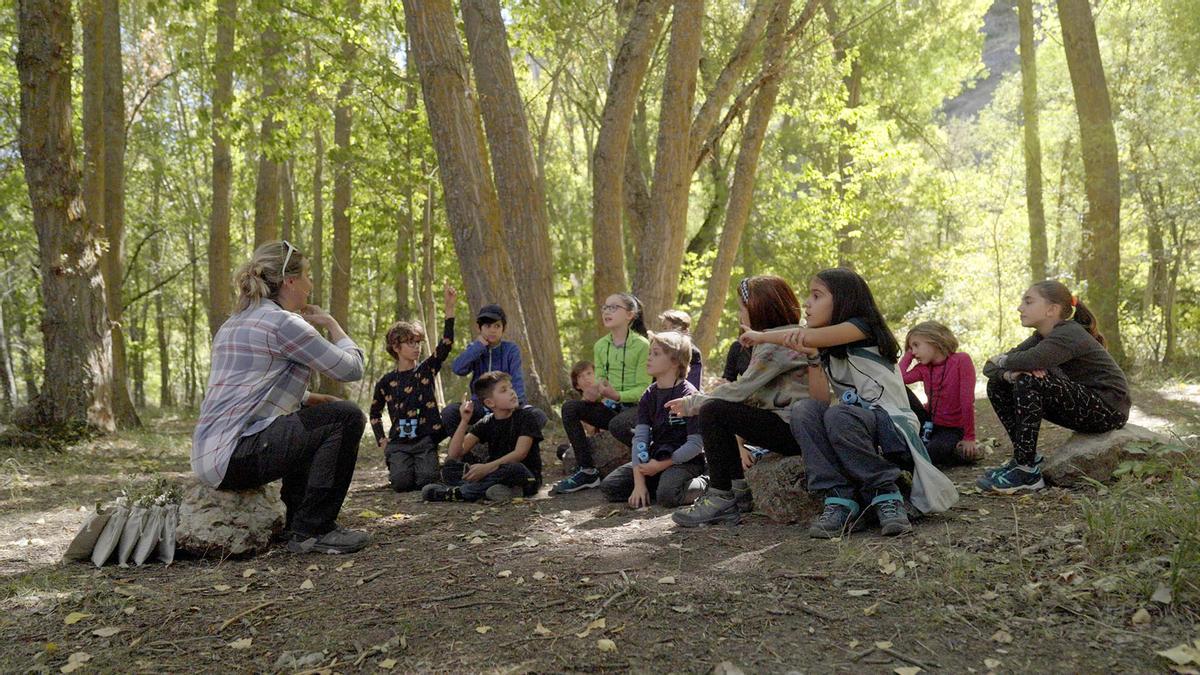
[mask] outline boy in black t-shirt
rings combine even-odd
[[[627,501],[631,508],[648,506],[652,498],[662,507],[676,507],[688,502],[687,493],[692,481],[704,474],[705,466],[698,417],[680,417],[670,414],[665,406],[667,402],[697,393],[697,388],[687,379],[693,344],[688,336],[678,332],[651,333],[647,369],[654,381],[640,399],[632,447],[632,461],[613,470],[601,483],[601,489],[610,501]]]
[[[473,385],[475,396],[492,412],[472,427],[469,423],[474,401],[464,401],[461,419],[451,440],[446,462],[446,474],[453,475],[457,466],[462,473],[462,481],[454,480],[452,485],[434,483],[423,488],[422,495],[426,501],[476,501],[482,498],[498,502],[535,495],[542,483],[542,468],[539,443],[542,439],[540,420],[527,408],[522,408],[509,375],[500,371],[491,371],[480,376]],[[487,444],[489,462],[467,466],[461,464],[461,458],[479,443]]]
[[[386,337],[386,350],[397,362],[396,369],[387,373],[377,383],[369,413],[369,420],[378,446],[384,446],[391,488],[399,492],[419,489],[437,479],[438,465],[437,446],[447,436],[436,401],[434,379],[448,356],[454,341],[454,321],[457,290],[447,285],[444,291],[445,320],[442,337],[430,356],[418,364],[421,343],[425,338],[425,330],[419,322],[399,321],[390,328]],[[385,406],[391,421],[391,431],[385,437],[382,416]]]

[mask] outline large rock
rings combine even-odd
[[[249,555],[266,551],[270,547],[273,537],[283,531],[285,520],[285,509],[280,497],[279,483],[272,483],[256,489],[241,491],[227,491],[217,490],[193,478],[184,487],[183,497],[179,510],[179,522],[176,530],[177,548],[197,556],[222,557]]]
[[[604,477],[620,466],[631,461],[631,449],[618,441],[608,431],[602,431],[589,438],[591,444],[594,463],[601,477]],[[565,476],[575,472],[576,464],[573,451],[569,447],[561,460]]]
[[[1145,458],[1145,452],[1136,452],[1138,445],[1143,450],[1149,445],[1170,443],[1172,439],[1137,425],[1128,424],[1120,430],[1099,434],[1073,433],[1061,447],[1047,453],[1042,469],[1043,476],[1049,484],[1065,487],[1081,487],[1089,483],[1088,479],[1100,482],[1112,482],[1113,472],[1122,461]]]
[[[805,489],[806,474],[803,459],[800,455],[790,456],[768,453],[758,460],[745,474],[752,493],[755,511],[763,513],[774,521],[782,523],[807,522],[821,510],[823,504]]]

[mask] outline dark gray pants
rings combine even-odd
[[[790,422],[792,431],[801,449],[810,492],[823,492],[828,496],[855,500],[858,493],[867,501],[880,494],[898,492],[896,483],[901,470],[879,453],[879,432],[876,415],[871,411],[855,405],[831,405],[811,399],[797,402],[790,409]]]
[[[500,465],[495,471],[478,481],[452,481],[458,488],[463,500],[473,502],[483,498],[490,487],[500,484],[515,488],[520,489],[525,497],[530,497],[537,493],[541,485],[540,480],[522,463],[506,463]],[[456,472],[460,477],[464,472],[464,468],[461,462],[454,460],[447,460],[446,467],[452,473]]]
[[[690,461],[682,464],[674,465],[654,476],[647,477],[646,481],[648,492],[659,506],[673,508],[690,502],[687,498],[688,489],[693,480],[704,474],[704,461]],[[600,488],[610,502],[627,501],[635,487],[634,474],[632,461],[615,469],[602,480]]]
[[[388,468],[390,485],[397,493],[419,489],[438,479],[438,461],[437,446],[431,437],[424,437],[411,441],[389,441],[385,449],[385,458]]]

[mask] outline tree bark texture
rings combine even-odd
[[[1043,198],[1041,158],[1037,88],[1036,49],[1034,39],[1034,21],[1032,0],[1018,0],[1020,58],[1022,82],[1022,110],[1024,133],[1024,153],[1026,173],[1026,201],[1029,221],[1030,243],[1030,269],[1032,282],[1036,283],[1047,278],[1048,249]]]
[[[214,81],[212,99],[212,172],[211,176],[212,198],[208,238],[208,270],[209,298],[208,321],[210,336],[214,335],[231,313],[233,298],[230,245],[231,197],[233,170],[227,127],[232,100],[233,53],[238,3],[234,0],[218,0],[216,15],[216,43],[213,58]]]

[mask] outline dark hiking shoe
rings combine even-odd
[[[1033,492],[1046,488],[1040,465],[1036,465],[1032,468],[1015,465],[1003,468],[990,476],[986,475],[975,481],[982,490],[994,493],[1009,495],[1025,492]]]
[[[738,508],[738,504],[734,491],[726,491],[710,488],[691,505],[680,509],[672,513],[672,520],[678,525],[684,527],[694,527],[702,525],[724,523],[734,525],[739,523],[741,515]]]
[[[439,483],[432,483],[422,488],[422,500],[429,502],[454,502],[463,501],[462,497],[457,486],[452,487]]]
[[[899,498],[891,498],[875,502],[873,506],[877,514],[880,526],[880,531],[883,536],[895,536],[911,532],[913,527],[908,518],[903,500]]]
[[[989,489],[982,484],[985,479],[990,479],[1001,473],[1004,473],[1018,465],[1015,458],[1011,458],[999,466],[985,469],[984,474],[981,478],[977,479],[976,484],[982,489]],[[1038,455],[1035,458],[1034,466],[1039,467],[1044,463],[1044,456]]]
[[[601,480],[598,472],[594,469],[590,471],[579,469],[572,475],[556,483],[551,490],[551,494],[563,494],[570,493],[586,489],[599,487]]]
[[[356,552],[367,546],[370,542],[370,535],[361,531],[350,530],[340,526],[318,537],[308,537],[296,534],[291,535],[287,546],[288,550],[294,553],[311,553],[344,554]]]
[[[810,525],[807,532],[811,538],[831,539],[843,536],[849,532],[857,525],[858,505],[852,501],[840,499],[836,502],[827,500],[821,513]]]
[[[752,492],[747,484],[739,484],[735,481],[733,488],[733,494],[736,501],[739,513],[746,514],[752,513],[754,509]]]
[[[507,503],[519,497],[523,496],[523,492],[518,488],[500,484],[489,487],[486,491],[484,496],[486,500],[499,504]]]

